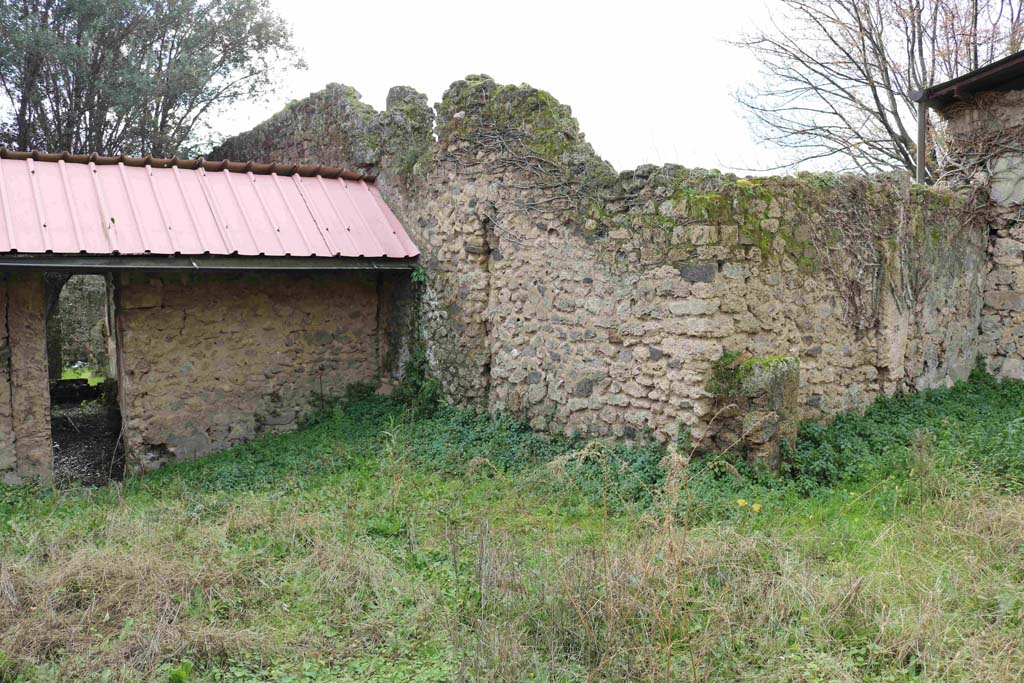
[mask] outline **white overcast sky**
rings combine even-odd
[[[471,73],[485,73],[504,83],[527,83],[548,91],[571,108],[596,151],[621,171],[645,163],[671,163],[739,171],[770,166],[779,159],[778,153],[758,146],[732,94],[757,72],[757,61],[740,49],[727,44],[745,29],[768,21],[767,0],[590,1],[524,0],[497,3],[478,0],[395,1],[271,0],[277,11],[292,24],[295,38],[309,69],[288,74],[278,92],[268,101],[245,106],[221,118],[217,129],[225,134],[245,131],[293,101],[336,81],[355,87],[368,103],[381,110],[391,85],[411,85],[436,103],[449,84]]]

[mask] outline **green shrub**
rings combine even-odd
[[[1006,478],[1008,486],[1021,481],[1024,473],[1024,382],[1012,380],[1000,381],[977,369],[967,381],[948,388],[880,398],[862,414],[852,413],[838,416],[827,424],[807,423],[801,426],[796,445],[785,452],[785,474],[796,482],[801,491],[807,493],[818,487],[864,479],[867,475],[898,476],[909,471],[913,458],[911,447],[915,433],[921,430],[937,434],[937,456],[947,465],[972,465],[989,475]]]
[[[632,506],[647,508],[653,503],[664,481],[665,473],[662,461],[666,454],[664,447],[649,439],[642,439],[633,444],[607,444],[600,448],[585,449],[578,457],[569,457],[563,466],[565,475],[574,487],[592,501],[606,503],[613,509]]]
[[[413,461],[445,473],[462,473],[471,462],[486,461],[502,471],[516,471],[551,460],[573,449],[578,442],[567,437],[541,434],[531,430],[528,424],[507,414],[499,414],[492,417],[486,413],[472,408],[440,405],[431,415],[406,426],[405,441],[409,458]]]
[[[429,415],[443,403],[443,392],[440,382],[430,373],[429,362],[424,351],[418,349],[411,356],[404,366],[402,380],[394,394],[396,400],[408,406],[418,415]]]
[[[595,503],[645,508],[654,503],[664,480],[664,447],[646,438],[633,443],[606,443],[582,457],[583,439],[534,432],[526,422],[506,414],[491,415],[473,408],[444,405],[420,358],[404,386],[392,396],[379,396],[368,388],[352,391],[341,403],[319,414],[300,433],[266,437],[184,466],[171,466],[146,477],[150,481],[166,477],[199,490],[261,490],[317,476],[318,468],[348,466],[364,458],[379,459],[383,450],[383,429],[392,422],[391,437],[410,463],[451,477],[471,470],[513,473],[536,468],[535,482],[576,491]],[[980,371],[952,388],[881,398],[862,414],[844,414],[825,424],[802,424],[796,445],[786,449],[783,471],[777,476],[747,466],[740,454],[702,454],[690,462],[687,479],[693,514],[703,518],[731,515],[737,498],[760,499],[795,492],[805,496],[821,489],[871,478],[906,478],[914,465],[914,437],[920,431],[927,432],[938,470],[968,466],[997,481],[1001,488],[1024,489],[1024,382],[996,380]],[[545,465],[555,462],[559,465],[557,473]],[[343,452],[335,445],[343,440],[347,444]]]

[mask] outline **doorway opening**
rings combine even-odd
[[[112,321],[111,280],[104,275],[71,275],[54,273],[46,275],[47,331],[47,349],[49,369],[54,478],[59,485],[102,485],[112,480],[122,480],[124,475],[124,452],[121,435],[121,417],[118,403],[117,358]]]

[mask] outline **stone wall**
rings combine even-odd
[[[170,461],[188,459],[247,441],[259,434],[294,429],[303,418],[356,383],[378,384],[382,373],[380,340],[386,336],[386,323],[379,320],[378,289],[387,289],[385,277],[372,274],[328,274],[308,275],[263,273],[250,275],[183,274],[171,275],[124,274],[118,277],[115,287],[121,406],[129,464],[137,469],[151,469]]]
[[[343,166],[372,172],[377,159],[377,150],[372,138],[364,134],[350,136],[349,131],[363,131],[372,124],[376,114],[373,108],[361,101],[359,93],[351,87],[330,83],[323,91],[314,94],[304,100],[290,103],[285,109],[255,129],[226,141],[211,154],[210,158],[249,161],[259,161],[269,149],[275,150],[276,160],[286,159],[291,163]]]
[[[9,344],[7,319],[8,307],[8,284],[6,275],[0,275],[0,482],[9,483],[14,481],[17,462],[12,416],[12,401],[10,377],[10,361],[11,353]]]
[[[57,307],[53,314],[59,329],[60,356],[65,367],[81,362],[103,373],[109,372],[107,317],[106,311],[107,301],[106,277],[99,275],[77,275],[68,279],[61,290]]]
[[[971,103],[958,103],[941,112],[944,123],[939,132],[941,142],[947,150],[945,183],[973,188],[978,217],[987,228],[989,257],[988,270],[985,281],[984,306],[981,325],[981,348],[990,371],[1002,377],[1024,379],[1024,224],[1022,218],[1024,207],[1024,91],[982,93]]]
[[[33,480],[49,480],[52,476],[52,447],[50,437],[49,391],[46,349],[44,288],[42,275],[6,275],[0,285],[0,404],[0,481],[11,483]]]
[[[421,250],[425,276],[420,299],[420,332],[434,371],[453,400],[521,414],[536,428],[628,437],[647,432],[668,441],[682,429],[698,437],[715,434],[716,397],[707,388],[716,363],[728,352],[760,356],[791,355],[800,362],[799,417],[816,417],[864,406],[881,393],[946,384],[966,376],[976,361],[985,259],[985,237],[966,219],[963,198],[948,192],[913,188],[905,178],[816,175],[742,179],[712,171],[649,166],[618,173],[593,152],[568,109],[546,93],[524,86],[501,86],[483,75],[456,82],[433,109],[411,88],[394,88],[386,109],[337,132],[337,144],[318,140],[332,155],[300,160],[347,165],[341,150],[354,147],[375,153],[352,161],[379,169],[383,193]],[[306,140],[333,96],[330,88],[221,147],[214,155],[285,161],[295,149],[309,150]],[[353,108],[348,90],[335,107]]]
[[[837,277],[822,264],[812,230],[825,231],[831,224],[796,207],[813,205],[812,214],[846,202],[865,200],[865,182],[850,180],[825,191],[811,190],[799,181],[754,181],[750,187],[725,179],[716,191],[673,199],[680,189],[660,168],[645,178],[626,181],[644,184],[636,193],[639,211],[615,214],[628,217],[603,236],[576,235],[567,227],[510,218],[503,222],[510,238],[499,239],[498,260],[491,263],[491,406],[529,415],[535,426],[628,436],[645,429],[667,439],[680,424],[701,437],[716,406],[706,387],[715,362],[726,352],[748,352],[755,356],[797,356],[801,366],[800,404],[805,418],[863,407],[881,392],[940,384],[966,376],[974,362],[983,246],[955,224],[936,225],[929,234],[936,244],[915,243],[933,279],[917,297],[895,297],[884,270],[900,270],[899,261],[865,268],[864,277],[879,283],[862,298],[879,300],[873,310],[857,311],[839,288],[851,286],[846,262]],[[874,229],[897,223],[903,187],[879,185]],[[737,196],[751,189],[767,198],[755,201],[758,219],[736,216]],[[848,245],[837,235],[819,248],[848,255]]]

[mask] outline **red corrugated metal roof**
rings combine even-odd
[[[0,252],[72,254],[171,255],[319,256],[409,258],[419,252],[382,198],[378,189],[358,174],[317,167],[250,165],[235,163],[12,153],[7,151],[0,160]]]

